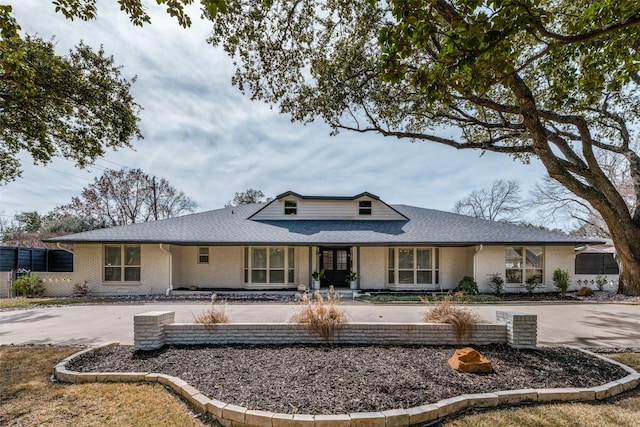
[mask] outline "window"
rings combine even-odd
[[[439,252],[438,248],[389,248],[388,267],[388,281],[392,284],[410,285],[419,284],[439,284]]]
[[[287,215],[297,215],[297,201],[293,200],[285,200],[284,205],[284,214]]]
[[[370,201],[359,201],[359,215],[371,215],[372,213],[372,202]]]
[[[139,282],[141,275],[141,253],[139,245],[104,245],[104,282]]]
[[[536,283],[543,283],[543,247],[506,247],[506,270],[505,275],[506,279],[506,283],[519,284],[524,283],[525,281],[534,278]]]
[[[575,256],[575,274],[581,274],[604,275],[608,274],[615,275],[619,274],[619,269],[612,253],[581,253]]]
[[[207,247],[199,247],[198,250],[198,264],[208,264],[209,262],[209,248]]]
[[[288,248],[282,247],[246,247],[244,250],[244,279],[245,283],[262,284],[279,284],[294,283],[295,261],[295,251],[293,247]]]

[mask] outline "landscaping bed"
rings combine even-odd
[[[69,363],[66,369],[83,372],[144,372],[163,373],[181,378],[210,398],[253,409],[285,413],[332,414],[378,411],[419,406],[463,394],[493,392],[501,390],[598,386],[626,376],[627,372],[621,368],[574,349],[554,348],[531,350],[517,350],[502,345],[474,346],[493,363],[494,373],[482,375],[460,373],[450,368],[447,363],[455,349],[450,346],[415,347],[407,346],[239,346],[172,346],[153,351],[135,351],[129,346],[108,347],[87,353]]]

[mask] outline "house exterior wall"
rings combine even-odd
[[[176,260],[177,270],[174,275],[173,288],[183,287],[188,288],[210,288],[214,287],[235,288],[243,288],[243,246],[209,246],[209,263],[198,263],[198,251],[201,246],[173,246],[171,250]]]
[[[387,276],[388,252],[387,248],[381,247],[360,247],[360,272],[358,272],[359,278],[359,285],[361,289],[369,289],[373,290],[378,289],[382,289],[386,288]]]
[[[366,197],[364,197],[354,200],[318,200],[300,199],[293,197],[287,197],[282,199],[276,200],[254,215],[251,219],[258,220],[371,220],[406,220],[403,216],[383,202]],[[297,203],[297,215],[285,215],[284,210],[285,200],[295,200]],[[359,201],[371,201],[371,215],[359,215]]]
[[[475,278],[481,293],[492,293],[493,289],[489,285],[489,276],[495,273],[499,273],[503,279],[505,278],[506,252],[506,246],[491,246],[485,245],[477,252],[475,262]],[[553,273],[556,268],[568,268],[570,277],[574,276],[574,246],[544,246],[543,265],[543,281],[542,286],[536,289],[535,292],[554,292],[556,289],[553,284]],[[520,292],[524,291],[520,285],[516,284],[505,284],[504,292]]]
[[[453,290],[457,288],[459,282],[464,276],[473,274],[473,258],[474,248],[464,247],[444,247],[440,249],[440,285],[443,290]]]
[[[74,280],[79,283],[86,281],[92,295],[133,295],[164,294],[170,282],[169,273],[169,255],[156,244],[141,245],[141,282],[103,282],[103,244],[75,244],[74,249]]]

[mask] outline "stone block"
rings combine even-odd
[[[580,400],[580,390],[575,388],[555,388],[553,389],[537,389],[539,403],[540,402],[561,401],[567,401]]]
[[[351,419],[349,415],[315,415],[315,420],[314,427],[350,427],[351,423]]]
[[[233,421],[244,423],[245,421],[245,414],[247,410],[245,407],[241,407],[236,405],[228,404],[222,410],[222,418]]]
[[[315,422],[314,417],[313,415],[305,414],[294,414],[293,417],[291,424],[291,427],[313,427]]]
[[[435,404],[429,404],[416,407],[409,408],[405,411],[409,414],[409,424],[414,425],[428,422],[433,421],[441,417],[444,413],[441,407]]]
[[[272,416],[272,427],[290,427],[292,426],[293,418],[293,414],[287,414],[277,413]]]
[[[259,427],[272,427],[272,418],[274,413],[266,411],[254,410],[247,410],[245,414],[245,423],[252,426]]]
[[[469,407],[473,407],[484,408],[493,407],[497,406],[500,402],[498,395],[494,393],[479,393],[475,394],[468,394],[463,396],[467,398]]]
[[[493,371],[492,366],[489,360],[471,347],[466,347],[461,349],[456,349],[452,357],[448,361],[449,366],[455,370],[468,373],[490,373]]]
[[[210,399],[206,406],[206,412],[212,416],[222,420],[223,417],[223,410],[228,405],[224,402],[214,399]]]
[[[367,413],[350,413],[351,421],[351,427],[386,427],[386,417],[380,412],[369,412]]]
[[[462,396],[456,396],[456,397],[445,399],[437,402],[435,405],[440,407],[443,412],[442,416],[444,416],[455,413],[464,409],[468,408],[468,402],[466,398]]]
[[[406,410],[402,409],[396,409],[392,410],[387,410],[382,412],[386,419],[386,427],[405,427],[409,425],[409,415]]]
[[[522,402],[536,402],[538,399],[538,395],[536,389],[520,389],[522,390],[499,391],[494,393],[498,396],[499,404],[514,404]]]

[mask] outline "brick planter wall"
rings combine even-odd
[[[506,343],[518,348],[536,348],[536,316],[518,312],[499,311],[497,315],[498,322],[493,324],[479,324],[471,335],[457,339],[453,326],[448,324],[412,323],[346,323],[340,326],[333,336],[327,339],[312,331],[308,331],[303,324],[275,323],[256,324],[234,323],[209,325],[199,324],[173,323],[175,317],[173,312],[151,312],[134,316],[134,344],[136,349],[143,350],[157,349],[164,345],[191,344],[316,344],[326,343],[389,345],[436,345],[447,344],[458,345],[463,344],[476,345],[500,343]]]

